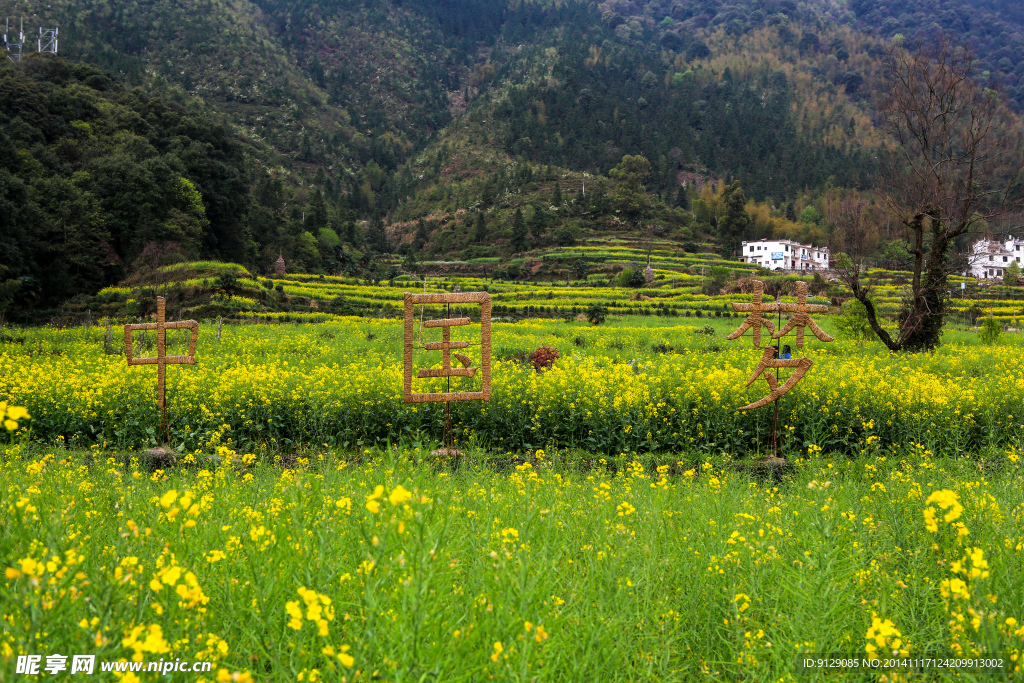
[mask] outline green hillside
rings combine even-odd
[[[15,319],[44,319],[75,295],[89,296],[152,268],[204,259],[231,261],[264,276],[281,253],[295,272],[373,279],[426,262],[495,260],[504,264],[540,253],[608,239],[661,240],[730,256],[741,238],[784,237],[829,245],[835,228],[830,208],[850,195],[871,196],[876,172],[889,146],[873,104],[893,26],[923,40],[919,13],[899,14],[896,22],[873,28],[869,18],[889,12],[869,2],[738,2],[727,6],[711,0],[660,3],[455,0],[206,1],[197,5],[157,0],[116,4],[59,0],[28,11],[15,0],[0,0],[0,13],[29,19],[28,27],[61,25],[60,58],[32,54],[0,66],[0,221],[6,238],[0,249],[0,304]],[[966,34],[995,70],[982,75],[996,85],[1015,87],[1016,44],[1010,35],[998,37],[997,2],[943,0],[943,8],[976,9],[978,21]],[[878,263],[897,234],[890,222],[882,222]]]

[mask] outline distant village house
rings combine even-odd
[[[974,243],[968,256],[969,270],[963,274],[980,279],[1002,278],[1006,269],[1014,261],[1021,267],[1021,258],[1024,253],[1024,240],[1018,239],[1010,235],[1006,241],[983,239]]]
[[[739,260],[746,263],[750,263],[770,270],[807,271],[828,270],[830,265],[828,248],[801,244],[791,240],[771,240],[763,239],[756,241],[743,241],[742,246],[742,254]]]

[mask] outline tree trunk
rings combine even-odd
[[[861,286],[858,278],[851,286],[853,296],[864,305],[869,325],[878,337],[887,347],[891,351],[900,351],[904,348],[901,343],[892,339],[888,332],[879,323],[874,305],[868,296],[868,292]]]
[[[937,217],[932,217],[932,243],[930,248],[927,269],[923,274],[920,290],[915,295],[901,341],[904,348],[911,351],[927,351],[939,346],[948,295],[947,289],[948,275],[947,271],[948,253],[950,245],[948,236]]]
[[[906,226],[910,229],[914,236],[914,245],[911,252],[914,256],[914,266],[912,288],[913,296],[915,301],[921,289],[921,277],[924,266],[924,219],[926,214],[920,213],[913,216],[912,222]]]

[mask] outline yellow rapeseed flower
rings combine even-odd
[[[380,508],[379,499],[383,496],[384,488],[382,485],[377,485],[373,493],[367,496],[366,509],[375,514],[379,512]]]
[[[942,580],[940,584],[940,592],[942,596],[947,598],[951,596],[954,598],[969,599],[970,595],[967,585],[963,580],[956,578],[952,579]]]
[[[162,496],[159,501],[161,506],[166,509],[172,506],[177,497],[177,492],[175,489],[171,489]]]
[[[412,497],[412,493],[399,484],[389,495],[388,499],[392,506],[396,506],[404,502]]]
[[[944,521],[949,523],[959,518],[962,514],[963,508],[959,502],[957,494],[953,490],[943,489],[944,490],[935,491],[926,499],[925,504],[930,505],[934,503],[944,510],[949,510],[944,517]]]
[[[736,603],[740,603],[738,607],[739,612],[742,612],[749,608],[751,599],[749,596],[743,593],[737,593],[731,602]]]
[[[865,651],[869,654],[873,654],[879,650],[888,648],[905,656],[910,648],[903,643],[901,633],[890,619],[881,620],[873,611],[872,616],[872,622],[865,635],[866,640]]]
[[[286,604],[286,611],[291,618],[287,625],[294,630],[301,630],[302,626],[302,612],[297,601],[288,601]]]

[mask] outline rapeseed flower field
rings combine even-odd
[[[1022,474],[1016,450],[997,462],[939,458],[915,442],[856,460],[804,454],[792,479],[766,483],[709,463],[682,461],[646,466],[636,459],[600,460],[587,472],[559,468],[557,454],[535,449],[507,473],[469,466],[455,471],[411,464],[426,457],[412,448],[367,449],[348,460],[325,450],[284,469],[247,454],[223,458],[219,466],[150,471],[134,459],[16,445],[5,447],[0,468],[3,514],[0,524],[0,671],[11,681],[19,655],[86,653],[108,662],[208,661],[210,673],[188,675],[196,681],[629,680],[959,680],[954,671],[814,671],[799,663],[817,655],[844,657],[940,656],[1002,660],[993,680],[1018,678],[1024,623]],[[152,673],[119,673],[120,681],[156,680]],[[963,668],[958,675],[972,681],[980,672]]]
[[[544,320],[494,324],[494,375],[491,402],[454,404],[454,417],[461,444],[499,451],[552,447],[598,453],[707,453],[732,456],[766,451],[771,427],[771,411],[737,412],[737,408],[766,393],[764,382],[742,389],[760,357],[747,340],[728,342],[722,338],[738,324],[731,319],[692,323],[631,317],[598,327]],[[170,367],[167,382],[172,444],[190,451],[203,448],[214,438],[243,450],[283,450],[305,445],[354,448],[405,441],[441,439],[443,406],[402,403],[402,324],[396,320],[349,318],[319,325],[251,325],[226,327],[218,343],[214,326],[203,325],[195,365]],[[1014,340],[986,347],[966,334],[951,337],[935,354],[917,356],[888,354],[879,344],[862,346],[852,342],[811,343],[806,350],[815,367],[781,403],[782,449],[800,453],[811,446],[854,456],[914,441],[942,454],[975,453],[1019,443],[1024,427],[1024,372]],[[0,396],[30,410],[31,439],[45,443],[127,450],[157,443],[153,370],[126,366],[122,355],[105,353],[102,327],[25,330],[22,343],[0,345]],[[538,373],[523,358],[541,345],[551,345],[560,355],[552,370]],[[187,337],[171,332],[169,353],[185,353]],[[440,353],[419,352],[417,362],[440,363]],[[464,328],[467,340],[479,335],[479,325]],[[478,380],[458,380],[453,386],[478,387]]]
[[[726,261],[713,254],[684,254],[675,244],[656,242],[643,248],[608,245],[602,237],[600,245],[588,244],[551,250],[536,259],[516,258],[505,265],[528,274],[528,279],[489,277],[488,268],[495,267],[500,274],[500,258],[485,258],[464,262],[427,262],[426,266],[457,271],[441,277],[404,273],[383,281],[340,275],[293,274],[262,278],[233,263],[197,262],[170,265],[160,268],[165,294],[171,280],[171,296],[190,306],[203,302],[212,305],[204,310],[238,319],[314,323],[337,321],[349,312],[335,309],[332,304],[393,316],[401,310],[404,291],[441,292],[454,290],[491,292],[495,316],[556,318],[579,315],[592,305],[602,305],[614,314],[712,318],[732,315],[731,302],[749,300],[738,281],[755,276],[783,285],[791,294],[798,276],[754,272],[752,264]],[[987,314],[1006,325],[1017,327],[1022,314],[1017,291],[1008,285],[979,286],[975,279],[952,275],[949,282],[954,294],[947,303],[951,321],[964,326]],[[876,309],[886,319],[894,319],[900,311],[911,272],[871,268],[864,275],[872,287]],[[140,300],[153,297],[153,288],[120,286],[104,288],[91,303],[111,315],[137,315]],[[624,268],[642,271],[649,256],[654,279],[640,289],[615,284]],[[842,288],[819,279],[815,285],[820,303],[849,296]],[[716,295],[705,286],[714,269],[728,271],[732,284]],[[572,272],[570,265],[580,260],[599,269],[585,276]],[[228,272],[237,277],[230,291],[218,287],[216,278]],[[184,295],[185,290],[207,292],[196,300]]]

